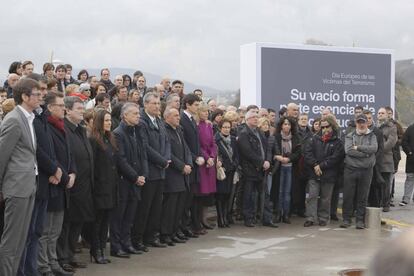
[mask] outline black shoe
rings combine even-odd
[[[204,228],[210,230],[214,229],[214,226],[211,225],[207,223],[201,222],[203,223],[201,223]]]
[[[168,245],[161,243],[157,238],[156,240],[148,242],[144,245],[157,248],[166,248],[167,246]]]
[[[267,227],[278,228],[278,225],[274,223],[271,221],[269,222],[263,223],[262,225]]]
[[[113,252],[111,250],[111,254],[110,255],[114,257],[121,258],[130,258],[130,255],[122,250],[117,250],[119,251]]]
[[[184,230],[183,233],[186,237],[191,238],[197,238],[200,236],[194,233],[190,230],[186,229],[188,230]]]
[[[365,226],[364,222],[360,221],[357,221],[356,224],[356,229],[365,229]]]
[[[150,251],[149,250],[143,243],[139,243],[135,245],[134,244],[134,248],[139,251],[146,252]]]
[[[305,227],[309,227],[314,225],[314,222],[310,221],[305,221],[304,226]]]
[[[130,246],[126,248],[125,249],[124,251],[129,254],[139,255],[144,253],[143,252],[143,251],[138,250],[132,246]]]
[[[334,214],[330,216],[330,219],[333,221],[339,221],[339,219],[337,215],[335,214]]]
[[[344,220],[340,226],[342,228],[349,228],[351,226],[351,222],[349,221]]]
[[[253,227],[256,225],[251,221],[245,221],[244,225],[247,227]]]
[[[62,267],[58,266],[60,267],[52,268],[52,271],[53,275],[64,276],[70,276],[74,274],[74,272],[65,271]]]
[[[175,246],[175,244],[172,240],[171,238],[167,237],[163,238],[161,238],[160,241],[161,244],[167,244],[169,246]]]
[[[42,276],[55,276],[55,274],[51,271],[46,271],[44,272],[39,272],[39,275]]]
[[[61,264],[61,266],[64,271],[73,273],[77,271],[76,270],[72,265],[68,264]]]
[[[291,224],[291,223],[290,219],[288,215],[283,215],[282,222],[287,224]]]
[[[186,240],[185,241],[189,240],[189,238],[185,236],[182,232],[178,232],[176,235],[176,237],[177,237],[182,240]]]
[[[230,224],[230,225],[235,223],[232,215],[230,213],[227,217],[228,224]]]
[[[319,224],[319,226],[327,226],[327,222],[325,221],[320,221]]]
[[[87,264],[83,262],[77,261],[73,261],[68,264],[70,265],[74,268],[87,268]]]
[[[390,211],[390,207],[384,207],[383,210],[383,212],[389,212]]]
[[[381,225],[386,225],[387,224],[386,221],[382,220],[381,221]]]
[[[176,236],[172,237],[171,240],[175,243],[186,243],[186,240],[184,240]]]

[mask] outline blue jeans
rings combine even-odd
[[[292,178],[292,167],[288,167],[282,166],[280,168],[280,175],[279,196],[279,211],[283,213],[284,215],[288,215],[290,211],[291,196]]]

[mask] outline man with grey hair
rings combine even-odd
[[[20,76],[18,74],[12,73],[8,76],[7,80],[8,84],[7,91],[7,96],[8,98],[12,98],[13,96],[13,88],[16,84],[20,78]]]
[[[141,116],[142,134],[145,140],[148,141],[147,148],[148,164],[149,172],[146,185],[142,188],[142,200],[138,209],[133,229],[134,240],[141,245],[144,241],[146,245],[154,247],[166,247],[166,245],[161,243],[157,235],[160,230],[163,190],[165,178],[165,172],[171,162],[171,153],[170,144],[165,127],[159,117],[161,104],[159,96],[154,93],[147,93],[144,97],[144,109]]]
[[[267,151],[267,142],[263,135],[257,127],[258,125],[258,116],[257,112],[253,110],[249,110],[246,114],[246,127],[240,131],[238,143],[240,158],[240,163],[243,172],[244,190],[243,208],[244,222],[245,226],[250,227],[254,227],[254,223],[256,216],[257,196],[259,191],[261,191],[264,184],[265,171],[267,171],[270,167],[270,163],[267,159],[266,153]],[[272,212],[269,203],[269,193],[267,192],[265,196],[265,201],[264,212],[262,217],[264,226],[277,227],[277,225],[272,222]]]
[[[166,110],[171,109],[169,108],[173,108],[179,110],[180,110],[180,96],[177,94],[170,94],[166,99]]]
[[[114,132],[118,147],[119,161],[118,172],[120,177],[119,190],[119,199],[117,207],[112,212],[110,223],[110,230],[111,256],[122,258],[129,258],[129,254],[141,254],[144,248],[138,248],[134,247],[131,241],[131,228],[133,224],[136,213],[138,202],[141,198],[141,188],[145,184],[148,173],[147,155],[145,149],[146,143],[141,134],[139,107],[137,104],[129,102],[122,106],[121,113],[121,122]]]
[[[155,93],[162,99],[164,99],[166,96],[165,89],[164,91],[164,86],[161,84],[156,84],[154,87],[154,93]]]
[[[180,115],[178,109],[173,108],[169,108],[164,112],[165,126],[171,145],[171,164],[166,171],[166,177],[162,203],[161,236],[161,242],[165,243],[172,246],[176,243],[183,243],[186,241],[177,236],[179,229],[181,219],[185,206],[186,191],[190,191],[189,176],[192,171],[192,156],[189,148],[185,141],[182,130],[180,126]]]
[[[299,118],[299,108],[297,104],[295,103],[289,103],[287,106],[287,116],[294,118],[297,121]]]

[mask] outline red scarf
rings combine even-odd
[[[333,132],[328,132],[330,133],[326,133],[321,136],[323,137],[321,137],[323,142],[326,143],[332,138]]]
[[[65,120],[56,118],[51,115],[49,115],[47,119],[49,123],[59,130],[64,134],[65,134],[64,125],[64,121]]]

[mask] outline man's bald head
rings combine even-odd
[[[299,116],[299,108],[297,104],[293,103],[289,103],[287,106],[287,116],[292,117],[297,119]]]
[[[20,78],[20,76],[18,74],[13,73],[9,74],[9,75],[7,79],[8,83],[9,86],[13,88],[16,84]]]

